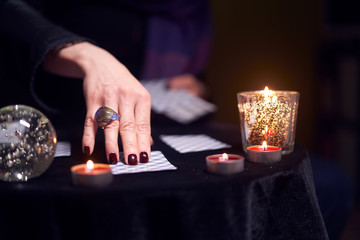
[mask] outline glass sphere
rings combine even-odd
[[[7,182],[16,181],[25,181],[39,176],[45,172],[51,164],[55,155],[57,139],[55,129],[47,117],[39,111],[31,107],[23,105],[12,105],[0,108],[0,179]]]

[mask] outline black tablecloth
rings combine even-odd
[[[240,131],[236,126],[209,124],[186,126],[153,126],[154,145],[151,150],[160,150],[178,170],[170,171],[116,175],[112,184],[101,189],[89,189],[76,187],[71,182],[70,167],[88,159],[81,152],[81,140],[82,128],[72,129],[57,129],[59,141],[71,141],[72,156],[56,158],[48,170],[41,176],[26,183],[0,183],[0,239],[110,239],[129,239],[133,240],[154,239],[229,239],[328,239],[315,194],[310,161],[305,150],[298,145],[292,154],[283,156],[283,161],[272,164],[262,164],[245,162],[245,172],[229,176],[216,175],[207,172],[205,159],[206,155],[225,152],[245,155],[241,150]],[[205,134],[232,145],[231,149],[180,154],[157,138],[161,134],[191,134]],[[106,161],[102,135],[99,131],[95,152],[91,158],[98,162]]]

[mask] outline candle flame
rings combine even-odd
[[[222,157],[219,157],[219,160],[222,161],[227,161],[228,160],[228,156],[225,152],[224,154],[223,152]]]
[[[263,92],[265,97],[269,97],[268,96],[273,94],[273,91],[272,90],[268,90],[270,89],[266,86]]]
[[[267,149],[267,145],[266,141],[263,141],[262,147],[265,152]]]
[[[94,169],[94,164],[92,160],[88,160],[86,165],[87,169],[92,170]]]

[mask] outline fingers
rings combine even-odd
[[[206,86],[193,75],[191,74],[184,74],[182,75],[175,76],[169,79],[168,85],[169,89],[183,89],[187,91],[191,94],[195,96],[205,98],[207,94]]]
[[[83,153],[84,153],[88,156],[92,154],[94,148],[96,132],[98,128],[97,123],[96,123],[94,114],[99,106],[99,105],[96,103],[100,101],[95,97],[93,97],[94,90],[90,87],[85,84],[90,80],[95,79],[90,77],[84,79],[84,96],[86,101],[86,105],[87,111],[84,124],[84,128],[82,141],[82,145]]]
[[[96,88],[92,86],[85,86],[85,89],[96,89],[91,91],[91,90],[84,91],[84,93],[87,105],[87,113],[84,126],[83,141],[83,152],[88,155],[92,153],[94,148],[96,133],[98,126],[95,117],[96,111],[101,107],[105,105],[112,109],[117,109],[117,98],[113,96],[117,94],[107,94],[111,97],[104,98],[104,94],[101,95],[97,94]],[[118,121],[112,121],[104,128],[105,142],[106,156],[108,163],[112,164],[116,164],[119,158],[118,137],[118,133],[119,125]]]
[[[95,122],[94,123],[94,118],[91,116],[86,116],[84,127],[83,140],[82,138],[83,153],[89,156],[93,151],[94,147],[95,137],[97,129],[97,126]]]
[[[151,151],[150,147],[153,142],[151,135],[150,119],[151,103],[151,99],[149,94],[146,90],[137,94],[136,100],[131,101],[126,99],[126,95],[119,98],[122,100],[115,100],[116,98],[108,97],[104,104],[96,104],[88,100],[88,111],[84,126],[83,145],[83,152],[89,155],[93,152],[96,132],[98,127],[94,115],[100,105],[105,105],[112,109],[118,109],[119,113],[120,121],[115,120],[106,125],[104,129],[105,141],[105,146],[107,159],[110,164],[117,164],[119,157],[118,136],[120,132],[123,147],[125,163],[131,165],[136,165],[138,162],[145,163],[149,161]],[[116,106],[116,102],[120,103],[119,107]]]
[[[117,164],[119,157],[118,139],[119,131],[118,133],[119,125],[119,121],[115,120],[113,121],[112,121],[104,128],[105,144],[106,153],[108,162],[111,164]]]
[[[107,160],[110,164],[116,164],[118,161],[119,152],[118,143],[118,137],[119,121],[111,121],[104,129],[105,141],[105,145]],[[86,117],[84,126],[83,143],[83,152],[89,156],[93,151],[96,133],[98,126],[95,117],[95,113],[98,108],[89,107],[89,109]],[[96,104],[92,106],[97,106]]]
[[[124,156],[125,163],[129,165],[136,165],[138,162],[138,151],[137,136],[135,119],[134,112],[134,105],[132,104],[122,104],[119,109],[120,113],[119,131],[120,133],[123,148]]]
[[[121,105],[119,108],[120,116],[120,123],[119,130],[121,137],[124,153],[124,158],[126,163],[130,165],[135,165],[139,162],[144,163],[148,162],[150,155],[151,136],[150,121],[151,101],[150,96],[146,90],[136,94],[136,101],[132,102],[121,101]]]
[[[138,98],[138,101],[135,107],[136,124],[138,147],[140,153],[139,160],[141,163],[145,163],[149,161],[151,149],[150,148],[153,142],[151,135],[150,115],[151,113],[151,99],[150,95],[146,92],[142,96]]]
[[[93,112],[97,111],[96,110],[96,108],[93,104],[92,106],[88,108],[87,114],[85,119],[83,136],[82,141],[83,153],[89,156],[93,152],[95,141],[96,132],[98,127],[95,120]]]

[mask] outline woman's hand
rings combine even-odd
[[[151,98],[148,92],[128,70],[124,65],[120,63],[117,59],[105,50],[87,42],[83,42],[68,46],[59,50],[54,50],[47,55],[44,64],[45,70],[57,74],[70,77],[76,77],[83,78],[83,88],[87,109],[82,143],[84,152],[89,155],[93,152],[96,132],[98,127],[95,118],[95,113],[99,107],[104,106],[111,108],[119,115],[121,121],[113,121],[104,128],[106,153],[109,163],[116,164],[119,158],[118,138],[119,132],[121,137],[126,164],[134,165],[139,162],[147,162],[150,156],[151,134],[150,120],[151,102]]]
[[[191,74],[183,74],[181,75],[175,76],[169,79],[168,84],[169,89],[182,89],[186,90],[191,94],[195,96],[203,98],[207,98],[208,93],[206,88],[204,84],[193,75]]]

